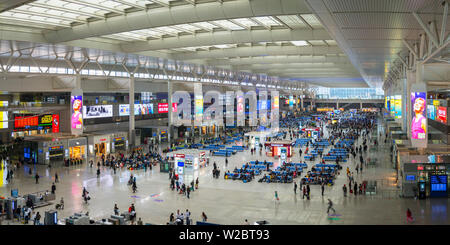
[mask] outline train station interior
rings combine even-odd
[[[450,123],[447,119],[450,100],[449,0],[17,0],[0,0],[0,225],[385,225],[444,225],[450,222]]]

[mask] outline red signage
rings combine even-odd
[[[185,158],[185,154],[175,154],[175,157],[180,158]]]
[[[177,103],[172,103],[172,110],[173,112],[177,112]]]
[[[53,116],[52,114],[52,133],[59,133],[60,128],[59,123],[59,116],[58,114],[54,114]]]
[[[167,113],[169,112],[169,108],[168,103],[158,103],[158,113]]]
[[[424,170],[424,167],[423,166],[419,166],[418,165],[417,170]]]
[[[20,116],[16,116],[15,119],[15,129],[28,127],[33,126],[38,126],[39,124],[39,120],[38,116],[26,116],[24,117]]]
[[[285,102],[285,104],[289,104],[289,99],[286,99]]]
[[[445,124],[447,123],[447,107],[438,107],[438,116],[437,114],[438,121],[439,121]]]

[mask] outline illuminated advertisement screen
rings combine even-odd
[[[390,99],[390,111],[391,115],[394,114],[395,105],[395,101],[394,96],[391,96]]]
[[[386,110],[389,111],[390,111],[390,99],[388,96],[386,100],[387,105]]]
[[[274,105],[273,103],[273,108],[279,108],[279,97],[278,96],[274,96],[274,101],[273,99],[274,103],[273,101]]]
[[[113,115],[113,105],[96,105],[94,106],[83,106],[83,115],[85,119],[99,118],[103,118],[112,117]]]
[[[0,129],[7,129],[8,127],[8,111],[0,111]]]
[[[436,120],[442,123],[447,124],[447,107],[438,107],[437,113],[437,117]]]
[[[172,103],[172,112],[177,112],[178,111],[177,108],[178,104],[176,103]]]
[[[433,105],[427,105],[427,116],[429,119],[436,120],[436,107]]]
[[[237,99],[237,112],[241,113],[242,112],[244,111],[244,100],[243,96],[239,96]]]
[[[412,139],[425,139],[426,137],[427,129],[426,106],[426,92],[415,92],[411,93],[411,111],[412,115],[411,126],[411,135]]]
[[[134,107],[134,115],[145,115],[152,114],[154,113],[153,108],[153,104],[135,104]],[[119,116],[129,116],[130,112],[129,114],[130,107],[129,104],[120,104],[119,107]]]
[[[292,95],[290,95],[289,98],[289,107],[293,107],[294,101],[294,99]]]
[[[203,115],[203,97],[201,96],[199,96],[195,98],[195,114],[200,116]]]
[[[402,116],[402,100],[400,95],[396,96],[395,95],[394,106],[394,112],[395,118],[401,118]]]
[[[59,133],[60,131],[59,115],[57,114],[53,114],[52,117],[52,133]]]
[[[168,113],[169,111],[168,103],[158,103],[158,113]]]
[[[83,107],[82,106],[82,96],[80,95],[76,95],[78,96],[71,96],[71,106],[72,104],[71,112],[72,116],[71,117],[71,128],[74,129],[82,129],[83,119],[82,111],[81,111]]]
[[[389,98],[385,97],[385,107],[388,111],[388,99]]]

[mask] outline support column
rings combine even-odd
[[[169,147],[171,146],[172,140],[173,131],[172,126],[172,97],[173,83],[170,81],[168,81],[168,105],[169,109],[168,118],[168,139]]]
[[[363,107],[362,102],[360,102],[360,111]]]
[[[336,102],[336,110],[340,109],[339,108],[339,104],[340,103]]]
[[[130,139],[129,143],[131,147],[129,148],[132,148],[135,144],[135,116],[134,112],[135,94],[135,81],[134,74],[130,73],[129,86],[129,109],[130,107],[129,114],[129,139]]]
[[[81,74],[78,72],[77,71],[75,78],[75,88],[77,89],[81,89]]]

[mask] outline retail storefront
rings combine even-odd
[[[119,133],[116,133],[112,135],[111,144],[111,152],[113,153],[126,151],[128,148],[128,140],[127,133],[123,132]]]
[[[72,160],[81,160],[83,164],[87,159],[87,138],[85,137],[78,137],[80,138],[68,139],[68,149],[66,149],[65,154],[65,158]]]
[[[64,160],[64,151],[67,147],[67,141],[55,138],[32,136],[26,136],[24,144],[24,160],[36,164],[42,164],[47,165],[49,164],[54,165],[63,164]]]
[[[88,136],[89,154],[89,156],[96,157],[97,157],[111,153],[111,134],[106,134],[104,135],[94,135]]]

